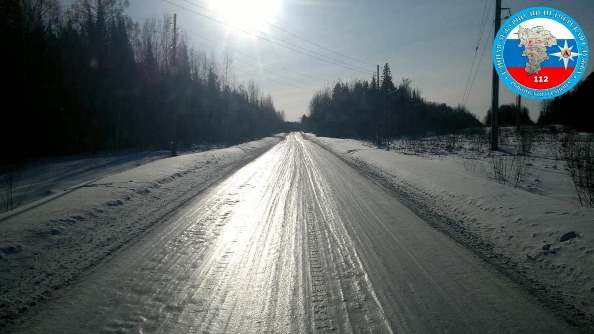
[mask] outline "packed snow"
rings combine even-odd
[[[514,146],[514,137],[509,129],[503,132],[502,151],[494,156],[488,152],[488,144],[484,136],[461,136],[449,139],[399,140],[391,143],[390,150],[380,149],[365,141],[308,136],[326,148],[396,192],[421,215],[438,217],[443,229],[447,230],[464,244],[480,248],[495,257],[505,259],[499,264],[529,283],[528,287],[546,303],[565,314],[567,320],[583,324],[592,323],[594,308],[594,209],[581,206],[564,161],[560,157],[559,148],[562,144],[556,133],[537,133],[525,165],[525,171],[518,182],[505,182],[494,174],[494,159],[507,159]]]
[[[19,165],[13,173],[12,198],[12,205],[7,204],[9,187],[8,180],[9,176],[7,171],[0,172],[0,220],[17,212],[43,203],[56,197],[61,196],[88,183],[93,182],[105,176],[131,169],[156,160],[171,156],[171,151],[165,150],[150,150],[148,151],[131,151],[89,154],[33,160]],[[214,145],[195,145],[181,154],[195,153],[211,149],[222,148]]]
[[[15,213],[8,212],[0,221],[0,324],[10,322],[31,307],[50,296],[52,291],[59,289],[146,231],[206,188],[257,157],[282,140],[285,135],[279,135],[227,148],[166,158],[92,180],[61,196],[54,197],[40,205],[28,207]]]
[[[162,159],[92,180],[39,205],[28,206],[0,220],[0,324],[9,325],[40,303],[80,278],[82,273],[90,273],[87,283],[101,288],[95,294],[110,302],[128,298],[126,287],[146,285],[145,295],[153,296],[150,289],[159,289],[159,281],[141,278],[116,280],[129,274],[127,269],[117,275],[89,270],[123,248],[121,260],[133,267],[149,254],[143,250],[157,238],[161,244],[181,238],[174,248],[158,247],[158,256],[170,256],[169,251],[194,261],[191,249],[205,250],[202,238],[198,244],[182,235],[155,233],[153,239],[138,238],[154,228],[154,232],[168,231],[168,223],[188,211],[202,214],[216,232],[231,221],[242,226],[248,223],[245,213],[260,205],[270,206],[250,224],[271,223],[270,212],[284,213],[278,217],[296,219],[287,203],[316,206],[316,211],[303,207],[304,217],[319,211],[318,226],[307,220],[306,230],[328,225],[328,235],[305,240],[305,234],[284,233],[305,243],[327,242],[328,256],[325,267],[313,262],[311,270],[329,270],[335,265],[356,264],[360,273],[338,271],[334,276],[354,286],[357,298],[332,299],[332,303],[359,310],[363,304],[380,311],[337,312],[337,317],[373,314],[375,325],[388,318],[391,327],[402,323],[395,320],[409,307],[426,311],[429,306],[433,326],[460,325],[464,322],[454,306],[466,303],[478,305],[489,300],[500,306],[501,299],[523,300],[526,307],[514,309],[505,306],[489,318],[494,323],[528,321],[533,304],[521,289],[513,288],[465,249],[425,224],[432,224],[501,269],[529,289],[537,297],[581,329],[591,325],[594,311],[594,209],[581,206],[565,163],[559,153],[562,144],[556,134],[538,133],[519,177],[506,171],[494,173],[495,162],[514,162],[518,138],[504,132],[501,152],[490,154],[483,135],[393,141],[388,151],[358,140],[306,136],[377,182],[379,188],[324,150],[297,135],[281,135],[228,148]],[[93,311],[77,311],[77,304],[62,303],[55,309],[44,307],[42,328],[55,328],[53,312],[79,313],[81,322]],[[211,261],[214,287],[232,279],[215,264],[228,261],[230,254],[221,245]],[[230,291],[237,297],[258,299],[264,295],[230,284],[218,292],[225,296]],[[209,242],[225,244],[245,237],[245,225],[232,236],[213,237]],[[186,309],[176,307],[177,295],[166,290],[158,297],[175,304],[170,315]],[[215,187],[210,187],[262,154],[262,158]],[[279,255],[284,242],[274,239],[269,253]],[[255,260],[241,263],[246,272],[267,272],[249,267],[260,262]],[[251,230],[263,243],[272,230]],[[277,227],[279,231],[300,226],[297,221]],[[426,322],[414,312],[409,314],[420,326]],[[477,308],[474,320],[491,313]],[[214,303],[213,315],[228,312]],[[205,202],[191,202],[204,190]],[[99,297],[85,301],[91,310]],[[185,222],[189,227],[203,223],[191,219]],[[296,198],[271,201],[282,194]],[[352,259],[332,262],[353,252]],[[329,240],[329,236],[340,237],[345,243]],[[360,291],[371,291],[360,302]],[[249,283],[258,286],[266,281],[262,279]],[[492,293],[502,287],[508,294]],[[255,184],[268,189],[261,194]],[[266,325],[256,321],[253,329]],[[205,289],[205,297],[216,290]],[[548,311],[539,310],[541,319]],[[295,189],[298,179],[304,185]],[[336,328],[332,320],[327,328]],[[231,281],[241,281],[242,274]],[[213,192],[222,196],[205,196]],[[440,299],[445,290],[448,298]]]
[[[522,289],[465,248],[430,226],[389,191],[361,174],[336,156],[297,133],[293,134],[230,176],[197,196],[136,242],[43,305],[25,314],[15,326],[13,334],[137,333],[392,333],[574,333],[573,329]]]

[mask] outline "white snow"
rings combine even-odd
[[[51,291],[66,285],[81,274],[150,228],[212,184],[233,172],[261,154],[283,139],[283,134],[226,148],[162,159],[124,171],[112,174],[87,183],[74,190],[38,205],[25,207],[16,214],[0,217],[0,324],[14,319],[28,307],[49,296]]]
[[[151,151],[128,151],[113,153],[84,154],[57,158],[49,158],[30,161],[20,166],[14,174],[13,199],[13,212],[6,212],[7,190],[7,182],[2,182],[8,175],[0,175],[0,220],[21,210],[26,210],[31,206],[39,205],[55,197],[63,195],[68,192],[108,175],[134,168],[158,159],[169,157],[172,153],[167,150],[153,150]],[[192,147],[193,148],[183,154],[194,153],[216,148],[222,148],[212,145],[200,145]]]
[[[580,207],[573,185],[563,162],[556,155],[558,144],[547,135],[536,140],[532,156],[528,160],[527,174],[518,187],[497,182],[493,177],[491,163],[486,150],[479,149],[472,152],[464,148],[474,144],[467,142],[456,142],[457,149],[452,152],[442,149],[431,149],[404,141],[395,142],[391,151],[379,149],[366,142],[355,140],[309,136],[314,140],[360,169],[414,199],[425,204],[431,212],[443,217],[447,217],[462,229],[493,246],[493,251],[510,259],[518,266],[517,270],[555,294],[564,302],[591,317],[594,313],[594,209]],[[579,237],[563,242],[559,238],[567,232],[575,232]]]
[[[67,289],[55,294],[55,298],[19,318],[14,333],[167,333],[406,333],[470,333],[480,331],[492,333],[572,333],[571,329],[516,285],[496,273],[472,253],[430,226],[389,192],[363,176],[328,151],[294,133],[231,176],[194,198],[151,231]]]

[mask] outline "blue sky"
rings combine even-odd
[[[272,96],[277,107],[284,111],[288,120],[295,120],[308,111],[309,100],[316,91],[330,85],[337,80],[370,79],[376,64],[390,63],[395,82],[408,77],[426,99],[456,105],[464,101],[469,110],[482,119],[490,104],[492,22],[495,0],[281,0],[277,16],[273,19],[274,27],[265,24],[259,34],[266,37],[259,39],[200,16],[180,7],[191,7],[207,15],[218,16],[203,9],[209,6],[208,0],[130,0],[129,14],[137,20],[177,12],[179,26],[195,48],[202,50],[222,61],[227,53],[231,58],[235,84],[241,84],[253,79],[264,92]],[[531,6],[551,6],[562,10],[575,18],[586,32],[591,44],[594,39],[594,0],[561,1],[503,0],[503,7],[511,7],[512,12]],[[468,99],[464,99],[473,60],[477,66],[476,76]],[[536,119],[541,103],[537,101],[528,101],[532,118]],[[501,90],[502,103],[513,102],[514,96],[502,85]],[[475,51],[481,31],[483,35],[477,54],[483,56],[475,58]],[[286,42],[290,49],[278,46]],[[588,72],[593,71],[591,60]]]

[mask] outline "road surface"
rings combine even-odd
[[[562,333],[570,330],[525,292],[502,276],[467,250],[432,228],[399,202],[393,195],[370,181],[335,156],[297,134],[292,134],[272,149],[196,199],[143,238],[97,268],[25,321],[16,333],[301,333],[324,332],[349,333]]]

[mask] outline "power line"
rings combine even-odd
[[[485,49],[487,49],[487,47],[489,43],[489,39],[485,39],[478,57],[478,63],[476,67],[475,68],[474,74],[472,78],[464,104],[466,104],[470,96],[474,84],[484,57],[483,57]],[[489,31],[490,33],[490,29],[489,29],[484,30],[488,33]]]
[[[461,100],[461,104],[465,106],[465,102],[468,92],[469,88],[469,84],[471,80],[476,62],[479,49],[480,43],[484,29],[484,22],[486,14],[487,4],[487,0],[483,0],[484,4],[483,9],[479,23],[480,27],[479,32],[477,36],[477,41],[475,46],[474,51],[472,62],[469,68],[468,75],[465,83],[463,95]]]
[[[304,42],[317,47],[326,51],[351,60],[359,63],[366,66],[372,66],[370,67],[376,66],[367,62],[340,52],[329,48],[300,36],[299,35],[279,26],[273,23],[266,21],[267,24],[276,29],[294,37]]]
[[[282,84],[287,83],[297,88],[304,89],[308,89],[308,87],[302,86],[302,82],[301,82],[287,78],[283,78],[283,77],[276,74],[275,75],[277,79],[272,78],[268,77],[267,79],[274,82]],[[192,36],[205,41],[213,46],[215,45],[216,41],[196,33],[192,33]],[[258,60],[257,58],[235,49],[234,51],[247,58],[254,60]],[[257,69],[254,64],[239,60],[243,64],[250,69]],[[294,72],[292,73],[300,74],[299,72]],[[268,72],[267,74],[273,74]],[[313,79],[317,80],[316,78]]]
[[[371,67],[375,66],[362,60],[345,54],[322,45],[314,41],[310,40],[291,31],[267,20],[263,21],[268,25],[284,33],[300,40],[306,43],[326,51],[358,63],[365,66],[363,68]],[[212,12],[212,10],[206,6],[199,3],[195,3],[188,0],[181,0],[189,4],[203,9],[209,12]],[[287,44],[289,42],[283,41]]]
[[[299,47],[293,46],[287,43],[280,42],[259,34],[255,34],[245,29],[238,28],[231,25],[221,20],[209,15],[202,13],[191,8],[180,5],[169,0],[161,0],[167,3],[176,7],[187,10],[195,14],[212,21],[232,29],[236,30],[245,34],[249,36],[257,38],[267,42],[284,48],[293,51],[297,52],[327,63],[339,66],[352,71],[362,73],[368,73],[363,71],[362,71],[345,64],[342,64],[330,59],[325,58],[323,55],[319,55],[315,53]]]
[[[351,61],[347,61],[326,55],[322,52],[293,43],[285,38],[277,38],[276,43],[282,43],[289,47],[295,47],[305,52],[312,54],[316,57],[322,57],[334,64],[347,67],[352,70],[354,69],[360,73],[367,73],[369,66],[373,67],[374,66],[340,52],[321,45],[315,42],[311,41],[275,24],[268,21],[264,21],[265,23],[274,28],[289,35],[293,35],[294,37],[323,50],[327,50],[326,52],[334,53],[345,58],[350,58],[363,65],[356,64]],[[269,36],[263,35],[261,31],[257,31],[259,38],[272,39]],[[213,12],[202,5],[196,4],[194,6],[198,6],[210,12]],[[181,0],[186,2],[191,4],[190,0]]]
[[[464,90],[461,102],[461,105],[465,105],[467,101],[468,97],[470,93],[470,83],[472,79],[473,75],[473,71],[475,71],[475,66],[477,62],[477,58],[481,44],[482,39],[484,34],[486,23],[485,25],[485,21],[488,17],[487,14],[488,0],[484,0],[484,4],[480,22],[481,27],[478,34],[472,62],[470,67],[466,81]]]
[[[483,40],[484,41],[479,52],[478,57],[478,62],[475,67],[464,100],[464,105],[467,103],[471,93],[479,71],[484,57],[484,53],[487,48],[489,44],[489,40],[488,38]],[[490,31],[490,29],[485,29],[485,33],[488,34]]]
[[[298,71],[293,70],[289,70],[286,63],[281,63],[282,68],[285,72],[286,73],[293,73],[309,80],[309,82],[312,81],[319,82],[320,78],[319,77],[315,77],[311,75]],[[273,47],[270,51],[276,56],[278,56],[275,58],[281,59],[277,52]]]
[[[325,56],[298,46],[294,46],[286,42],[281,42],[259,34],[255,34],[245,29],[235,27],[225,22],[210,15],[205,14],[192,8],[181,5],[170,0],[161,0],[175,7],[189,11],[199,16],[207,19],[234,30],[239,31],[249,36],[251,36],[292,51],[300,53],[323,62],[342,67],[351,71],[365,74],[368,75],[367,71],[360,70],[346,64],[329,59]]]
[[[232,48],[233,52],[243,56],[244,57],[259,62],[260,60],[256,57],[240,50],[236,48]],[[290,73],[296,74],[313,81],[319,81],[320,79],[304,73],[297,71],[292,70]],[[210,38],[201,35],[195,32],[194,36],[207,41],[212,45],[214,46],[217,42]],[[283,64],[283,69],[288,69]]]

